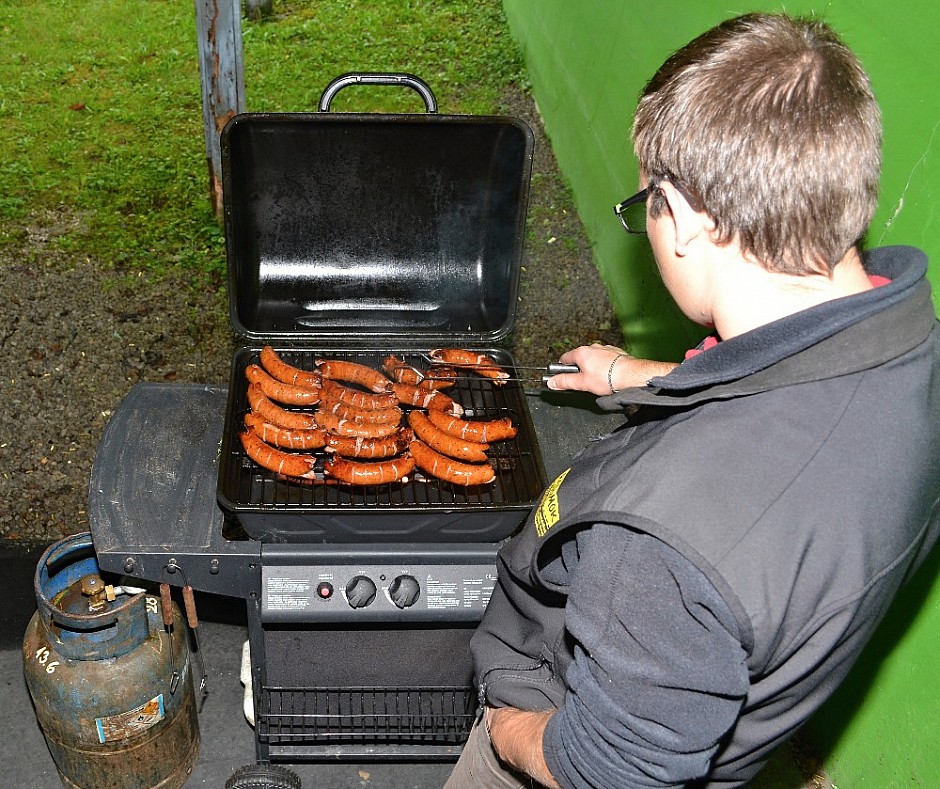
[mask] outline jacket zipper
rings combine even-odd
[[[486,673],[487,675],[495,671],[505,671],[509,670],[516,671],[536,671],[546,666],[550,665],[550,661],[544,658],[540,658],[529,666],[524,668],[506,669],[502,668],[492,669]],[[487,690],[491,683],[482,680],[479,684],[477,692],[478,704],[481,709],[486,706],[486,698]]]

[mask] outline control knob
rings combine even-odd
[[[389,595],[393,603],[399,608],[403,609],[412,606],[418,599],[420,592],[420,588],[417,580],[410,575],[400,575],[393,580],[389,587]]]
[[[359,575],[352,578],[347,584],[345,590],[348,603],[352,608],[356,609],[365,607],[372,603],[375,598],[377,589],[373,581],[365,576]]]

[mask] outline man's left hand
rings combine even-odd
[[[515,769],[530,776],[549,789],[560,789],[545,761],[542,748],[544,730],[555,711],[536,712],[525,711],[510,707],[487,707],[485,720],[493,748],[501,759]]]

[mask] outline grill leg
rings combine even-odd
[[[270,745],[257,736],[257,725],[261,715],[261,702],[263,689],[266,681],[265,670],[263,634],[260,616],[260,597],[246,601],[251,670],[250,675],[252,687],[253,717],[256,730],[256,758],[259,763],[270,763]]]

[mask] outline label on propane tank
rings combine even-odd
[[[132,736],[152,727],[165,717],[165,712],[163,694],[160,694],[133,710],[95,719],[100,743],[122,739]]]

